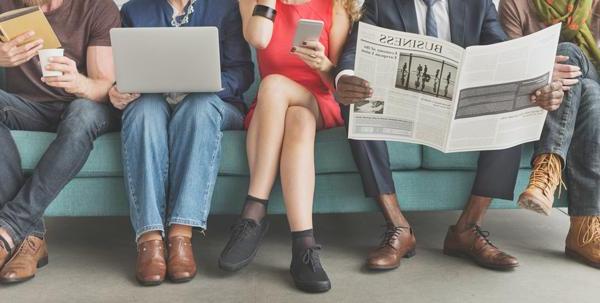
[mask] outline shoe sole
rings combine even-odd
[[[371,265],[367,265],[367,267],[369,270],[378,271],[383,271],[392,270],[398,268],[400,265],[400,263],[396,265],[387,266]],[[402,258],[409,259],[415,256],[416,254],[416,249],[413,249],[405,254]]]
[[[600,269],[600,263],[594,262],[589,260],[575,251],[565,248],[565,255],[570,258],[574,259],[587,265],[596,268]]]
[[[169,277],[169,281],[171,281],[173,283],[179,284],[189,282],[195,278],[196,274],[194,274],[194,275],[190,277],[182,278],[178,279],[172,278]]]
[[[321,293],[329,291],[331,288],[331,282],[329,281],[313,282],[306,282],[298,281],[294,280],[294,284],[296,288],[302,291],[309,293]],[[293,278],[293,274],[290,269],[290,273]]]
[[[535,212],[542,215],[549,216],[551,212],[551,208],[548,208],[543,202],[536,199],[532,196],[528,194],[524,193],[519,197],[518,204],[521,208]]]
[[[30,280],[34,278],[35,274],[34,275],[27,277],[20,278],[6,279],[0,279],[0,283],[5,284],[13,284],[25,282]],[[38,269],[45,267],[49,263],[49,259],[48,256],[47,256],[40,259],[37,264],[36,267]]]
[[[270,224],[265,222],[266,226],[264,230],[262,231],[255,249],[254,250],[250,256],[246,259],[238,263],[234,263],[234,264],[223,262],[221,258],[219,258],[218,264],[220,269],[230,272],[236,272],[240,270],[252,262],[255,257],[256,256],[261,243],[264,237],[268,231],[270,226]]]
[[[143,281],[137,278],[136,279],[141,286],[148,287],[158,286],[162,284],[165,281]]]
[[[494,270],[501,271],[509,271],[513,270],[518,267],[519,267],[519,263],[512,265],[492,265],[483,263],[462,252],[451,251],[449,250],[444,249],[442,254],[449,256],[454,257],[471,260],[472,261],[481,267]]]

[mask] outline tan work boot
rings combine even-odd
[[[529,184],[525,191],[520,195],[518,203],[521,208],[531,210],[544,215],[550,215],[554,200],[554,195],[557,187],[564,184],[562,181],[562,163],[558,155],[552,154],[542,154],[535,158],[530,179]]]
[[[571,223],[569,232],[566,241],[566,245],[565,252],[567,256],[581,261],[593,267],[600,268],[600,216],[582,216],[578,217],[571,217]]]

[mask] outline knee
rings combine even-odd
[[[207,94],[195,93],[187,96],[178,106],[172,118],[172,123],[181,123],[192,126],[201,127],[219,126],[222,120],[223,102],[219,97],[213,94]]]
[[[159,94],[143,94],[140,98],[129,104],[125,109],[122,117],[123,127],[123,131],[129,131],[133,128],[142,128],[147,130],[152,128],[166,125],[168,119],[169,111],[168,105],[164,97]]]
[[[94,139],[102,133],[106,131],[109,126],[111,119],[111,111],[107,104],[106,104],[84,99],[77,99],[70,103],[65,112],[59,131],[65,132],[72,135],[73,138],[88,139]]]
[[[303,107],[297,106],[289,107],[286,114],[285,127],[285,136],[288,138],[292,138],[298,141],[303,141],[307,140],[314,141],[316,133],[316,119],[313,113],[308,109]]]
[[[269,103],[276,102],[283,104],[281,98],[285,96],[286,92],[286,88],[291,80],[285,76],[276,74],[271,74],[273,75],[266,76],[261,82],[258,93],[258,102],[262,103],[269,102]]]
[[[558,46],[557,51],[557,55],[565,56],[569,57],[569,61],[566,62],[572,64],[577,62],[580,58],[584,58],[586,56],[585,55],[581,49],[576,44],[569,42],[561,42]]]

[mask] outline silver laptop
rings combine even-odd
[[[183,27],[181,28],[118,28],[110,30],[116,73],[117,87],[121,92],[130,93],[176,93],[217,92],[222,90],[218,28],[214,27]]]

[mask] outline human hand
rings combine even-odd
[[[536,91],[531,97],[531,101],[536,104],[540,107],[548,111],[554,111],[558,109],[561,105],[563,101],[564,93],[563,85],[561,81],[554,81],[554,82]]]
[[[121,93],[115,85],[109,91],[109,98],[114,107],[120,110],[124,110],[130,103],[134,101],[140,97],[140,93]]]
[[[566,64],[562,64],[570,58],[566,56],[556,56],[553,75],[553,81],[558,81],[562,82],[564,92],[570,90],[572,86],[578,83],[579,81],[577,78],[581,76],[582,74],[580,67]]]
[[[8,68],[19,66],[27,62],[37,55],[37,53],[43,46],[44,41],[40,39],[24,44],[29,39],[31,38],[36,34],[31,31],[20,35],[8,42],[4,43],[0,42],[0,67]]]
[[[73,94],[78,96],[83,95],[86,90],[87,78],[78,71],[75,61],[67,57],[52,57],[48,59],[49,64],[45,68],[49,71],[56,71],[64,74],[60,76],[43,77],[42,81],[49,86],[63,89],[68,93]]]
[[[349,105],[357,103],[362,102],[373,95],[373,90],[370,85],[367,81],[358,77],[349,75],[345,75],[340,77],[337,84],[336,97],[337,101],[345,105]]]
[[[325,47],[318,41],[307,41],[303,42],[302,46],[296,46],[292,48],[291,52],[300,59],[308,65],[311,69],[316,70],[322,72],[328,72],[332,70],[334,66],[325,53]]]

